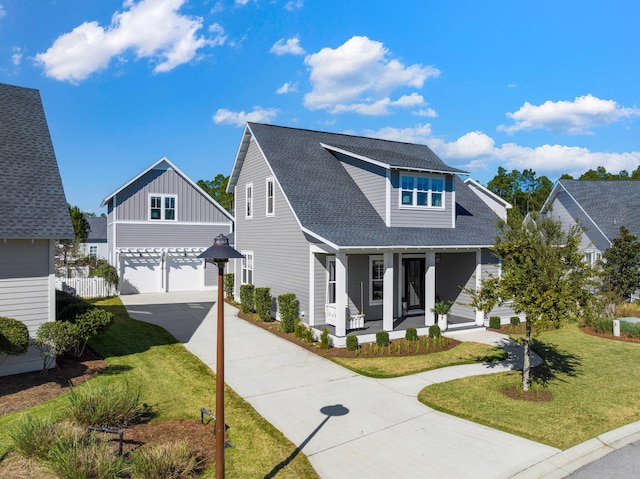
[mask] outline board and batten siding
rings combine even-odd
[[[205,196],[173,169],[153,169],[117,193],[116,216],[118,221],[149,221],[149,196],[153,194],[163,195],[173,195],[177,196],[176,207],[176,216],[177,222],[231,223],[230,219]],[[168,222],[162,221],[163,225]]]
[[[342,165],[358,187],[363,193],[383,220],[386,221],[386,205],[387,201],[386,194],[386,169],[339,153],[333,153],[340,160]]]
[[[116,244],[118,248],[151,247],[164,247],[168,248],[185,247],[210,247],[213,243],[213,239],[220,234],[228,235],[231,231],[231,224],[187,224],[163,222],[134,223],[118,222],[116,233]]]
[[[560,190],[552,203],[550,215],[561,222],[563,226],[563,231],[567,231],[573,226],[577,224],[588,229],[582,233],[580,246],[581,250],[595,247],[600,251],[604,251],[611,245],[606,238],[595,226],[584,212],[564,190]]]
[[[444,203],[445,207],[442,209],[423,209],[407,207],[403,208],[400,207],[400,171],[394,170],[391,175],[390,209],[391,215],[391,227],[418,227],[441,228],[454,228],[453,221],[454,195],[452,179],[450,175],[442,175],[445,180],[444,195]]]
[[[269,287],[273,298],[286,293],[295,293],[299,303],[299,313],[307,316],[309,309],[309,244],[299,226],[277,182],[274,180],[274,216],[266,216],[266,178],[274,177],[266,161],[252,137],[248,148],[235,190],[236,217],[235,240],[235,247],[239,252],[253,251],[253,282],[256,287]],[[253,186],[253,217],[247,220],[245,212],[245,188],[250,182]],[[241,266],[238,260],[236,270],[236,294],[239,298],[239,286],[241,282]]]

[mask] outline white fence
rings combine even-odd
[[[102,277],[78,278],[59,278],[55,278],[56,289],[66,292],[75,296],[88,298],[91,297],[107,297],[117,295],[117,291],[111,286],[106,283]]]

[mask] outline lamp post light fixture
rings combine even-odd
[[[224,267],[230,258],[244,258],[242,254],[229,245],[228,238],[221,233],[213,240],[213,245],[199,255],[198,258],[203,258],[208,262],[217,263],[218,269],[217,349],[216,354],[216,368],[215,445],[216,479],[223,479],[225,475],[225,462],[224,458],[225,446],[224,390],[224,299],[223,295],[224,287]]]

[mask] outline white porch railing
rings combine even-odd
[[[325,317],[326,323],[335,327],[337,325],[338,317],[337,307],[336,303],[329,303],[325,305]],[[347,325],[347,330],[359,329],[364,327],[364,322],[365,318],[364,314],[358,314],[354,315],[349,315],[349,319]]]
[[[55,277],[55,288],[75,296],[88,298],[91,297],[107,297],[117,295],[117,291],[106,283],[102,277],[78,278],[61,278]]]

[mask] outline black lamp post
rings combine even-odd
[[[224,267],[230,258],[244,258],[242,254],[229,245],[228,238],[221,233],[214,240],[213,245],[197,257],[218,265],[218,296],[216,374],[216,400],[215,441],[216,451],[215,455],[216,467],[216,479],[224,479],[225,471],[224,453],[225,447],[224,389],[224,301],[223,297],[224,283]]]

